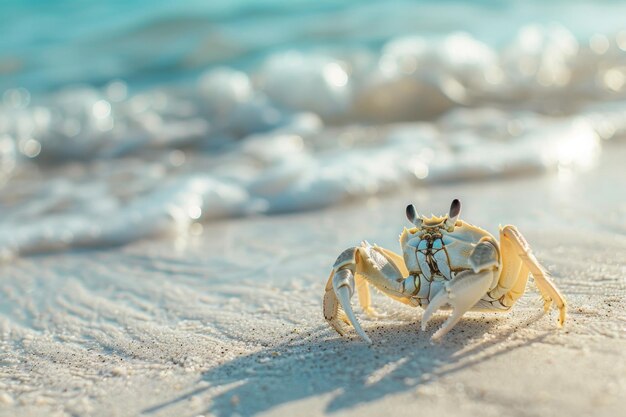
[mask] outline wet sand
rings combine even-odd
[[[608,145],[595,169],[583,175],[564,172],[543,176],[463,184],[437,184],[428,188],[410,189],[325,210],[297,214],[229,220],[206,224],[189,235],[145,241],[126,246],[24,257],[0,267],[0,416],[211,416],[312,416],[332,414],[345,416],[414,415],[506,416],[618,416],[626,405],[626,195],[624,184],[626,146],[615,143]],[[334,259],[344,249],[364,239],[397,251],[397,236],[405,225],[404,208],[410,201],[426,214],[444,212],[455,197],[463,201],[462,217],[495,233],[499,224],[516,224],[570,302],[566,327],[557,329],[557,313],[542,314],[541,302],[532,286],[511,312],[503,315],[469,314],[439,343],[432,344],[429,338],[448,313],[439,313],[424,333],[417,326],[422,310],[409,308],[377,294],[373,303],[386,317],[371,321],[357,312],[374,345],[364,345],[353,333],[342,339],[327,326],[320,313],[323,288]]]

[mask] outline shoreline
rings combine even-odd
[[[410,190],[317,211],[236,219],[204,224],[202,235],[140,241],[127,246],[24,257],[2,266],[0,285],[0,403],[0,416],[79,415],[108,416],[211,416],[345,415],[374,416],[389,412],[402,417],[424,412],[458,416],[491,415],[533,416],[549,414],[615,416],[626,406],[626,302],[626,229],[624,225],[623,164],[626,147],[618,144],[606,147],[596,168],[582,175],[566,174],[475,183],[447,184]],[[425,212],[446,210],[454,196],[463,201],[463,218],[492,232],[505,222],[517,225],[568,300],[570,308],[565,328],[557,329],[555,311],[543,316],[537,293],[530,286],[509,314],[497,315],[475,313],[467,315],[438,345],[428,339],[448,314],[439,312],[424,333],[417,328],[421,310],[403,306],[376,293],[373,306],[388,316],[372,322],[356,312],[374,344],[367,348],[352,331],[343,339],[328,327],[321,315],[322,290],[334,259],[343,249],[364,239],[398,251],[397,237],[405,223],[404,208],[409,201]]]

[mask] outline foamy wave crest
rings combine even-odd
[[[461,32],[434,39],[421,36],[395,38],[376,52],[359,48],[338,54],[288,51],[272,54],[249,73],[227,67],[212,68],[191,85],[180,87],[160,87],[133,94],[122,80],[113,81],[101,89],[74,86],[35,101],[24,88],[6,91],[0,111],[0,172],[2,215],[0,222],[0,251],[4,257],[68,247],[123,243],[150,236],[191,230],[204,220],[253,214],[311,209],[413,185],[525,174],[557,169],[580,170],[591,165],[606,139],[625,136],[626,120],[626,31],[608,36],[598,34],[583,44],[562,26],[525,26],[511,42],[497,49]]]

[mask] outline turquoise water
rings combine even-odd
[[[226,65],[249,70],[271,53],[288,49],[352,52],[360,48],[377,49],[394,37],[410,34],[438,36],[455,31],[464,31],[495,48],[512,39],[520,28],[531,23],[539,24],[560,23],[583,41],[595,33],[615,33],[625,27],[626,3],[616,1],[406,1],[253,0],[169,1],[132,0],[99,2],[74,0],[42,1],[6,0],[0,3],[0,91],[21,86],[35,92],[53,90],[69,84],[80,83],[102,85],[114,78],[120,78],[138,88],[165,83],[187,81],[211,66]]]

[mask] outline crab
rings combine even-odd
[[[370,284],[393,299],[413,307],[419,306],[425,309],[421,319],[421,329],[425,331],[429,320],[437,310],[445,306],[453,308],[451,314],[430,339],[436,341],[450,331],[467,311],[505,312],[510,310],[517,300],[524,294],[530,273],[533,277],[544,303],[545,313],[553,306],[559,310],[558,325],[563,326],[566,316],[566,301],[544,268],[532,253],[528,243],[514,225],[499,227],[499,243],[489,232],[459,219],[462,204],[455,198],[447,215],[427,218],[419,215],[413,205],[407,205],[406,216],[415,227],[404,229],[400,236],[402,256],[384,248],[364,242],[359,246],[346,249],[337,257],[325,288],[323,311],[326,320],[341,336],[351,325],[364,341],[372,343],[353,313],[350,301],[355,291],[363,311],[370,316],[378,316],[371,305]]]

